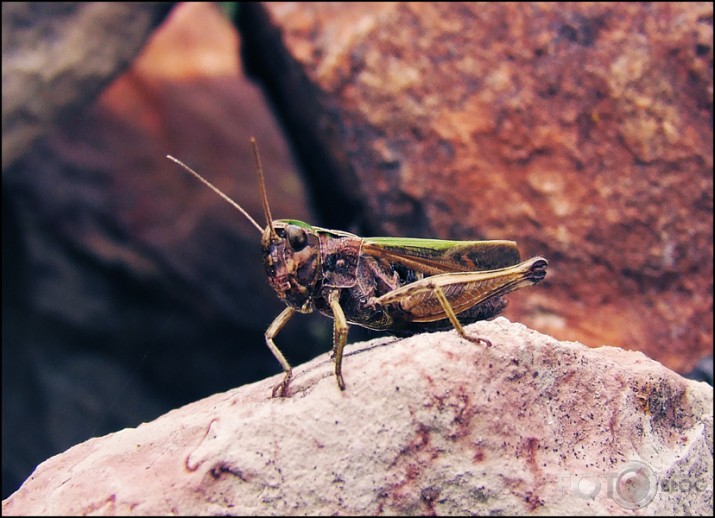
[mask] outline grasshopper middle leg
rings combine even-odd
[[[340,390],[345,390],[345,384],[342,375],[342,364],[343,350],[347,341],[348,327],[345,315],[339,303],[339,290],[333,290],[329,296],[329,302],[333,315],[334,322],[333,333],[333,349],[335,365],[335,376]]]

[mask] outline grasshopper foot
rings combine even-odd
[[[336,378],[338,386],[342,392],[343,391],[345,390],[345,384],[343,379],[342,374],[336,374]]]
[[[482,343],[487,347],[491,347],[492,343],[487,339],[481,337],[471,336],[465,333],[463,336],[466,339],[478,345]]]
[[[280,384],[277,385],[273,388],[272,395],[273,398],[280,397],[288,397],[286,392],[290,381],[292,376],[292,370],[287,370],[284,377]]]

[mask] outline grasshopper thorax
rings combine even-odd
[[[276,220],[264,230],[262,237],[262,251],[263,261],[269,283],[280,299],[284,300],[288,305],[300,311],[312,312],[312,297],[319,281],[320,263],[320,246],[318,232],[308,224],[294,220]]]

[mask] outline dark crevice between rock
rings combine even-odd
[[[286,135],[292,150],[302,170],[302,174],[311,203],[320,221],[315,223],[331,228],[373,234],[363,217],[363,203],[359,195],[359,186],[345,153],[341,148],[341,133],[343,129],[339,116],[336,112],[325,109],[326,103],[321,102],[321,93],[305,74],[298,63],[291,59],[284,47],[280,31],[272,25],[264,8],[258,3],[243,3],[233,20],[241,39],[242,59],[246,73],[258,81]]]

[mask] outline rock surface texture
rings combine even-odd
[[[489,339],[494,346],[484,347],[462,340],[454,331],[419,335],[404,340],[380,339],[349,345],[344,363],[347,391],[338,391],[327,354],[296,368],[289,399],[270,399],[270,393],[279,376],[210,397],[171,412],[151,422],[82,443],[40,465],[20,489],[3,503],[3,514],[556,514],[708,514],[712,507],[712,388],[705,383],[688,381],[640,353],[612,347],[589,348],[575,342],[560,342],[502,318],[469,326],[467,332]]]

